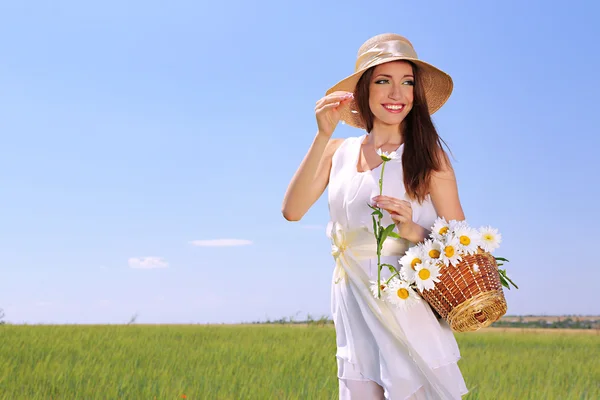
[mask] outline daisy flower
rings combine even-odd
[[[468,227],[459,227],[455,232],[455,236],[459,241],[459,249],[464,252],[470,255],[476,253],[477,249],[480,244],[481,235],[478,231],[472,228]]]
[[[422,244],[423,248],[423,252],[424,260],[433,260],[437,261],[440,260],[443,249],[441,242],[437,240],[427,239]]]
[[[378,298],[378,284],[377,280],[373,281],[370,281],[371,285],[370,284],[370,289],[372,293],[375,298]],[[380,283],[381,295],[383,296],[388,289],[390,285],[386,284],[386,279],[381,279]]]
[[[389,279],[388,288],[389,291],[391,287],[400,283],[404,281],[400,279],[399,279],[398,275],[396,275],[390,281]],[[387,279],[386,280],[387,282]]]
[[[412,246],[408,250],[402,258],[397,261],[402,265],[401,272],[403,279],[409,282],[414,282],[414,276],[417,264],[422,263],[424,259],[423,248],[420,246]]]
[[[381,150],[381,148],[379,148],[378,150],[377,148],[377,153],[381,158],[384,161],[400,160],[400,155],[397,151],[389,152],[385,152]]]
[[[401,278],[406,281],[410,283],[414,283],[415,281],[415,270],[410,266],[407,267],[403,265],[399,270]]]
[[[501,234],[495,229],[489,226],[485,227],[481,227],[479,231],[481,235],[481,240],[480,244],[484,251],[492,253],[498,247],[501,242]]]
[[[398,308],[403,309],[407,309],[417,302],[421,299],[419,295],[410,286],[408,282],[397,280],[396,279],[392,285],[391,283],[387,295],[387,300]]]
[[[436,282],[440,282],[439,278],[440,274],[439,268],[436,262],[430,260],[424,263],[417,265],[416,270],[415,278],[415,282],[420,291],[429,290],[434,288]]]
[[[431,239],[442,240],[444,236],[448,233],[450,229],[449,224],[445,219],[444,217],[438,217],[435,222],[432,228],[432,230],[430,235]]]
[[[447,236],[444,242],[443,246],[443,250],[440,256],[441,261],[447,266],[452,265],[454,266],[458,264],[458,262],[462,260],[462,258],[460,255],[460,244],[459,240],[455,235],[451,234],[452,235]]]
[[[452,220],[450,221],[449,222],[449,227],[452,232],[456,232],[458,230],[462,228],[468,228],[468,225],[466,221],[464,220]]]

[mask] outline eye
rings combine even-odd
[[[387,79],[381,79],[374,82],[377,84],[384,83],[389,83],[389,80]]]
[[[412,80],[406,80],[408,81],[404,81],[403,84],[406,84],[414,86],[414,81]]]

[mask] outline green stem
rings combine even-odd
[[[380,190],[379,195],[382,195],[382,191],[383,181],[384,171],[386,162],[384,160],[382,163],[382,167],[380,175],[379,184],[379,188]]]
[[[386,281],[386,284],[390,284],[389,283],[392,279],[393,278],[398,275],[399,275],[399,272],[397,272],[395,273],[389,277]]]
[[[381,247],[378,243],[377,246],[377,297],[381,298]],[[379,241],[380,240],[376,241],[379,242]]]
[[[380,242],[382,232],[381,229],[381,224],[382,214],[378,215],[377,232],[375,233],[377,240],[377,256],[378,260],[377,264],[378,268],[378,298],[381,298],[381,250],[383,243]],[[383,181],[384,171],[386,162],[382,160],[382,167],[379,180],[379,195],[382,196]],[[380,211],[382,209],[378,207]]]

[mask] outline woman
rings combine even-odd
[[[424,299],[407,308],[397,308],[376,298],[369,285],[377,279],[378,272],[376,248],[370,204],[383,210],[382,227],[394,224],[401,239],[387,238],[380,262],[396,265],[408,247],[427,238],[437,216],[452,220],[464,220],[454,173],[430,116],[444,104],[452,92],[452,79],[444,72],[418,58],[410,42],[403,36],[383,33],[368,40],[359,49],[355,72],[332,87],[316,105],[317,133],[309,150],[292,180],[285,195],[282,212],[288,221],[299,221],[327,187],[331,220],[328,230],[336,263],[332,285],[332,313],[336,332],[339,391],[340,399],[459,399],[468,392],[458,364],[460,353],[452,331],[446,322],[438,319]],[[340,120],[365,131],[362,136],[333,140],[332,135]],[[378,150],[398,155],[397,161],[386,162],[383,178],[383,192],[380,196],[378,182],[383,164]],[[390,271],[383,267],[380,277],[389,278]]]

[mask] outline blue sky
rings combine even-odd
[[[504,237],[496,254],[512,261],[506,266],[521,290],[506,291],[510,314],[600,314],[598,243],[595,231],[600,166],[598,126],[599,58],[596,49],[600,30],[596,22],[599,6],[574,2],[464,2],[278,2],[108,1],[2,2],[0,9],[0,305],[13,323],[126,323],[135,314],[139,323],[229,323],[279,318],[329,315],[331,273],[334,266],[325,232],[328,215],[326,192],[300,222],[288,222],[280,215],[284,192],[316,133],[314,105],[326,89],[353,71],[357,48],[370,36],[386,32],[402,33],[412,41],[419,56],[451,74],[456,88],[447,104],[434,115],[434,124],[453,152],[461,202],[471,226],[493,225]],[[364,132],[340,124],[333,137],[359,136]],[[230,246],[200,246],[219,239]]]

